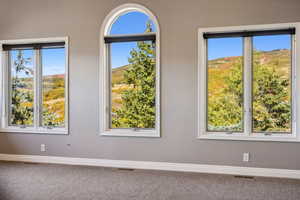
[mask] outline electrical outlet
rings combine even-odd
[[[250,153],[243,153],[243,162],[249,162],[250,158]]]
[[[41,144],[41,145],[40,149],[41,147],[41,152],[45,152],[46,150],[46,145],[45,144]]]

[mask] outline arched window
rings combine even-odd
[[[124,4],[111,11],[105,19],[101,29],[100,48],[100,130],[102,135],[123,136],[133,136],[156,137],[160,137],[160,103],[159,94],[160,90],[159,71],[159,26],[156,18],[151,11],[141,5],[133,4]]]

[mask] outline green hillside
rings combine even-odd
[[[113,68],[112,71],[112,84],[118,84],[122,83],[122,82],[124,78],[124,71],[127,70],[129,66],[127,65],[123,66],[117,68]]]
[[[254,51],[253,58],[253,91],[253,123],[258,131],[281,131],[286,132],[290,131],[290,125],[291,113],[290,108],[291,104],[290,93],[290,67],[291,61],[290,50],[284,49],[279,49],[271,51]],[[232,56],[210,60],[208,64],[208,126],[214,130],[242,130],[243,96],[243,72],[242,74],[243,57],[239,56]],[[43,95],[44,103],[50,113],[55,114],[55,120],[58,125],[63,123],[64,113],[64,86],[63,75],[43,77],[44,83],[44,91]],[[129,69],[130,65],[127,65],[112,69],[112,89],[111,93],[112,101],[112,111],[115,115],[115,111],[123,107],[123,93],[133,89],[133,85],[125,84],[124,75],[125,71]],[[28,90],[32,88],[32,81],[23,79],[26,86],[21,90]]]
[[[275,64],[279,66],[280,67],[279,71],[281,71],[285,76],[289,75],[288,71],[285,70],[287,69],[290,62],[290,51],[286,49],[277,49],[279,50],[268,51],[259,53],[259,62],[262,64]],[[211,69],[215,68],[215,71],[209,71],[215,78],[216,83],[220,83],[221,79],[216,76],[216,74],[220,73],[220,76],[225,74],[226,75],[229,70],[230,72],[230,69],[233,63],[239,63],[242,58],[242,57],[238,56],[234,56],[232,57],[228,57],[220,58],[212,60],[209,61],[209,66]],[[123,78],[124,71],[128,69],[129,65],[127,65],[112,69],[112,84],[122,84],[124,76]],[[221,87],[223,85],[217,84]]]
[[[277,49],[279,50],[267,51],[261,51],[257,52],[260,64],[275,64],[282,69],[288,67],[286,66],[290,64],[290,50],[284,49]],[[240,60],[242,56],[235,56],[231,57],[228,57],[220,58],[212,60],[209,61],[209,67],[214,68],[216,68],[224,70],[229,69],[232,65],[232,63],[237,63],[239,58]]]
[[[232,67],[243,62],[243,58],[240,56],[234,56],[232,57],[227,57],[215,59],[208,62],[208,74],[210,81],[209,90],[209,94],[215,94],[219,92],[225,85],[224,81],[231,71]],[[290,76],[290,72],[288,71],[290,63],[290,51],[286,49],[280,49],[276,50],[263,52],[258,52],[253,58],[255,62],[256,60],[259,64],[267,66],[277,66],[276,71],[282,75],[287,78]]]
[[[65,85],[64,74],[58,74],[54,75],[44,76],[42,84],[43,84],[42,90],[43,94],[43,125],[46,126],[54,125],[57,126],[64,126],[65,110]],[[19,78],[21,87],[17,88],[16,87],[16,91],[20,91],[22,95],[30,95],[32,100],[32,101],[28,102],[29,101],[21,97],[20,109],[26,107],[33,108],[33,79],[31,78]],[[33,119],[30,119],[29,123],[28,121],[29,125]],[[16,123],[22,123],[17,121]]]
[[[279,49],[271,51],[254,51],[253,56],[252,79],[253,77],[252,88],[252,104],[253,128],[256,131],[290,132],[291,108],[290,89],[291,61],[290,50],[284,49]],[[243,111],[243,61],[243,57],[239,56],[214,59],[208,62],[208,122],[209,130],[229,130],[242,131]]]
[[[253,86],[253,112],[254,128],[256,127],[257,131],[273,131],[286,132],[290,131],[290,92],[290,65],[291,63],[290,50],[284,49],[279,49],[271,51],[254,51],[253,56],[253,77],[254,81]],[[208,62],[208,114],[209,126],[214,130],[241,130],[242,126],[243,95],[242,74],[243,57],[239,56],[234,56],[215,59]],[[133,87],[124,83],[124,72],[130,67],[127,65],[112,69],[112,106],[114,110],[118,109],[122,107],[122,94]]]

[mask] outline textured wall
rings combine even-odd
[[[70,128],[70,135],[49,135],[0,133],[0,153],[45,155],[132,160],[178,162],[246,166],[279,168],[300,169],[300,144],[296,143],[229,141],[209,141],[196,139],[197,133],[197,28],[202,27],[244,25],[270,23],[293,22],[300,21],[300,1],[296,0],[228,0],[224,1],[218,0],[148,0],[130,1],[130,3],[139,3],[151,9],[158,18],[161,29],[161,128],[162,138],[154,138],[101,137],[98,132],[99,110],[98,102],[99,64],[99,41],[100,27],[104,18],[110,10],[123,3],[129,3],[126,0],[0,0],[0,40],[65,36],[70,37]],[[248,163],[242,163],[242,152],[250,152],[252,156],[252,161]],[[48,148],[47,152],[40,152],[40,143],[45,143]]]

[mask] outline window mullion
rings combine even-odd
[[[107,110],[106,108],[107,115],[106,119],[107,121],[107,125],[106,125],[108,129],[111,129],[112,127],[111,116],[112,110],[112,106],[111,102],[112,96],[111,91],[112,93],[112,83],[111,85],[112,75],[111,58],[111,44],[106,44],[107,46],[107,79],[108,86],[107,89],[108,89],[107,94]]]
[[[291,91],[292,111],[291,109],[292,117],[292,133],[294,137],[297,137],[297,116],[298,118],[297,109],[297,102],[298,102],[296,93],[297,83],[297,79],[296,60],[296,39],[295,35],[292,35],[291,38],[291,78]]]
[[[244,133],[249,136],[251,135],[252,129],[252,38],[250,37],[245,37],[244,40]]]
[[[2,128],[6,128],[9,124],[10,100],[9,100],[11,95],[10,94],[11,82],[9,76],[10,78],[10,51],[4,51],[3,55],[2,53],[3,58],[2,59],[3,63],[2,68],[2,99],[1,97],[2,103]]]
[[[41,86],[41,76],[42,72],[41,59],[41,53],[40,49],[36,49],[38,50],[35,50],[35,59],[34,83],[34,127],[37,128],[41,126],[41,93],[42,95]]]

